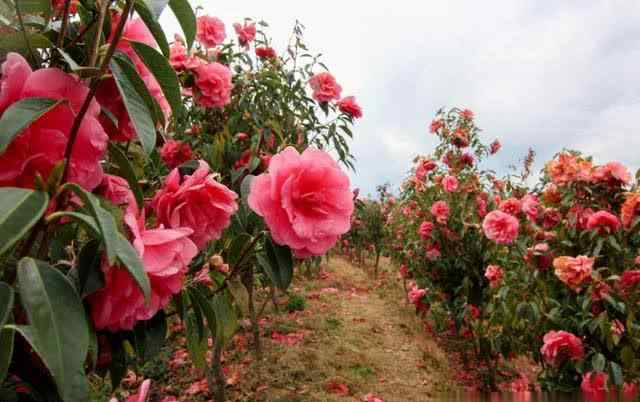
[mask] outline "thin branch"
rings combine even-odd
[[[131,11],[133,4],[133,0],[127,0],[116,30],[113,36],[107,53],[102,61],[98,74],[92,79],[89,92],[86,97],[73,123],[67,145],[65,151],[65,166],[61,183],[64,184],[68,177],[71,158],[73,147],[76,141],[81,123],[94,97],[101,78],[106,72],[108,68],[109,62],[115,52],[118,43],[123,33],[125,24]]]
[[[89,64],[89,67],[93,67],[97,64],[98,53],[105,17],[111,0],[101,0],[98,24],[98,28],[96,33],[94,42],[93,42],[90,54],[91,56]]]
[[[65,38],[69,17],[69,13],[71,0],[65,0],[63,11],[61,27],[60,32],[58,37],[57,46],[61,50],[64,46],[64,36]]]
[[[22,16],[22,12],[21,12],[19,4],[21,2],[17,1],[16,0],[15,5],[16,13],[17,15],[21,31],[22,32],[25,43],[33,61],[35,62],[36,60],[35,54],[32,47],[27,35]]]

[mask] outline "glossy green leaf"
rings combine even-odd
[[[170,0],[169,5],[177,19],[184,33],[188,49],[191,49],[197,32],[196,16],[188,0]]]
[[[62,101],[45,98],[25,98],[14,103],[8,108],[7,108],[0,119],[0,154],[4,153],[11,142],[19,134],[32,123],[54,108],[59,105]]]
[[[51,1],[47,0],[16,0],[19,6],[20,12],[24,14],[43,14],[47,15],[51,13],[52,9],[51,5]]]
[[[24,236],[28,231],[41,217],[45,211],[49,201],[49,197],[46,193],[27,189],[8,187],[0,188],[0,255],[4,253]]]
[[[14,292],[12,288],[8,284],[4,282],[0,282],[0,328],[2,328],[6,322],[12,310],[14,302]]]
[[[133,276],[144,295],[147,302],[150,302],[151,292],[149,279],[144,268],[143,263],[140,257],[129,241],[120,233],[117,233],[116,239],[117,245],[117,252],[118,258],[129,272]]]
[[[257,255],[258,261],[261,266],[270,278],[274,285],[275,285],[282,290],[286,290],[289,286],[292,280],[293,274],[293,259],[291,251],[288,247],[274,244],[270,238],[266,238],[264,242],[264,252]]]
[[[165,56],[165,57],[169,58],[170,54],[169,46],[163,29],[153,11],[144,0],[136,0],[134,4],[134,9],[143,21],[155,39],[160,49]]]
[[[207,289],[203,287],[199,287],[192,290],[192,300],[197,303],[204,316],[207,320],[211,335],[217,340],[221,341],[224,346],[234,335],[238,327],[237,318],[226,294],[222,293],[213,294]]]
[[[101,268],[102,256],[100,240],[92,240],[86,244],[81,250],[78,256],[77,272],[78,278],[78,286],[81,297],[83,298],[104,287],[105,283],[104,275]]]
[[[241,187],[241,197],[243,201],[243,202],[247,202],[250,193],[251,187],[251,185],[256,176],[252,175],[248,175],[242,180]]]
[[[610,370],[612,381],[616,386],[622,386],[624,382],[624,378],[623,374],[622,369],[618,364],[614,362],[610,362]]]
[[[119,147],[112,142],[108,144],[109,153],[113,161],[119,168],[122,177],[126,179],[135,197],[137,203],[139,207],[144,205],[144,198],[142,190],[139,185],[137,177],[130,160]]]
[[[14,337],[15,331],[10,328],[0,328],[0,384],[2,384],[7,375],[8,371],[11,361],[13,353],[14,345]]]
[[[155,147],[156,139],[156,132],[152,114],[155,113],[153,109],[149,107],[148,102],[145,98],[149,98],[148,91],[144,94],[146,87],[139,76],[135,69],[122,53],[116,53],[110,63],[110,67],[130,118],[136,130],[137,135],[142,145],[145,154],[149,155]]]
[[[134,328],[134,341],[136,352],[139,358],[146,362],[160,353],[165,342],[167,331],[167,323],[166,316],[163,310],[160,310],[155,316],[148,320],[144,321],[139,321]]]
[[[83,401],[89,399],[89,389],[84,370],[84,363],[89,343],[89,334],[85,311],[79,296],[71,282],[59,271],[42,262],[29,258],[23,258],[18,265],[18,282],[20,289],[20,298],[29,320],[29,326],[13,326],[30,344],[46,365],[51,373],[62,398],[67,401]]]
[[[93,236],[100,239],[102,235],[98,226],[96,222],[92,217],[82,213],[70,211],[59,211],[54,213],[47,216],[46,221],[51,222],[63,218],[69,218],[84,224],[90,231]]]
[[[205,355],[207,348],[207,337],[201,337],[197,328],[202,325],[202,317],[196,314],[197,309],[194,308],[193,312],[188,313],[185,322],[185,330],[186,334],[187,348],[190,357],[194,365],[198,368],[204,368],[205,364]],[[201,323],[197,323],[199,319]]]
[[[153,48],[143,43],[132,41],[131,44],[134,49],[154,76],[159,84],[166,98],[172,109],[173,115],[176,119],[185,113],[184,112],[179,81],[175,71],[169,63],[166,57]]]
[[[25,35],[21,32],[13,32],[0,36],[0,48],[8,52],[11,51],[15,51],[25,55],[28,53],[28,47],[25,39]],[[46,36],[39,34],[27,33],[26,36],[29,43],[33,49],[49,48],[53,45]]]

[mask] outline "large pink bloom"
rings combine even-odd
[[[562,256],[554,259],[553,263],[555,275],[564,283],[573,290],[577,290],[581,284],[591,277],[595,258],[591,257],[581,256],[576,257]]]
[[[454,176],[450,175],[446,175],[442,180],[442,184],[445,191],[451,193],[451,192],[455,192],[458,188],[459,184],[458,179]]]
[[[145,230],[142,216],[138,219],[132,214],[125,214],[125,221],[133,236],[133,245],[141,257],[151,285],[151,300],[147,306],[143,295],[132,277],[126,269],[118,266],[109,266],[105,257],[102,267],[105,278],[105,287],[88,297],[93,321],[97,330],[106,329],[110,331],[131,330],[137,321],[150,319],[170,302],[172,296],[180,291],[189,264],[199,251],[196,246],[189,238],[193,231],[188,228],[166,229],[161,226],[151,230]]]
[[[542,337],[544,343],[540,350],[543,357],[548,364],[555,366],[557,366],[567,359],[574,361],[581,360],[584,356],[584,350],[582,342],[578,337],[571,333],[564,331],[550,331]]]
[[[73,122],[88,92],[86,85],[76,78],[56,68],[41,69],[33,72],[24,58],[17,53],[9,53],[6,60],[2,65],[2,77],[0,83],[0,116],[11,104],[26,98],[41,97],[67,101],[48,112],[25,129],[12,141],[4,153],[0,155],[0,186],[12,186],[33,188],[35,175],[41,175],[45,181],[55,165],[63,159]],[[97,118],[100,112],[100,106],[93,100],[80,126],[71,157],[69,180],[78,184],[88,190],[92,190],[102,181],[103,171],[100,162],[104,155],[106,149],[108,138]]]
[[[621,228],[621,223],[617,216],[607,211],[599,211],[589,215],[586,226],[588,230],[595,230],[601,235],[617,232]]]
[[[342,90],[341,86],[337,83],[334,77],[329,72],[324,72],[315,75],[308,81],[313,91],[313,98],[320,102],[327,102],[340,99],[340,95]]]
[[[442,225],[446,224],[449,216],[450,210],[448,205],[445,201],[441,200],[435,202],[432,206],[430,211],[438,223]]]
[[[215,62],[213,63],[199,65],[194,71],[196,76],[195,84],[197,89],[195,96],[195,101],[202,106],[210,108],[222,108],[230,102],[231,92],[233,88],[232,81],[232,74],[230,69],[226,65]]]
[[[117,45],[117,49],[127,55],[135,66],[137,71],[152,97],[156,100],[166,119],[171,114],[170,106],[164,95],[160,86],[156,79],[137,54],[131,45],[132,41],[143,43],[151,47],[157,47],[156,41],[142,20],[138,18],[127,21],[122,36]],[[102,115],[99,119],[112,140],[121,141],[128,141],[135,138],[136,131],[127,111],[115,81],[112,77],[101,81],[96,92],[96,98],[102,107],[109,111],[112,116]],[[114,33],[121,16],[115,13],[112,17],[112,36]]]
[[[225,26],[223,22],[218,18],[204,15],[197,18],[197,40],[208,48],[213,48],[223,43],[226,37]]]
[[[199,249],[204,247],[208,241],[220,238],[224,229],[229,226],[231,216],[237,211],[238,207],[236,200],[238,195],[216,180],[211,172],[207,163],[199,160],[199,167],[192,175],[184,177],[182,181],[178,169],[173,169],[154,198],[152,204],[157,216],[158,222],[172,228],[189,228],[194,232],[189,236]]]
[[[518,219],[511,215],[501,211],[496,210],[487,214],[483,221],[482,225],[485,236],[489,239],[499,244],[510,244],[518,237],[519,224]]]
[[[348,231],[353,210],[353,199],[348,177],[328,153],[314,148],[308,148],[301,154],[291,146],[271,158],[269,171],[255,178],[252,183],[248,202],[251,209],[264,218],[273,238],[276,243],[289,246],[299,258],[322,255],[332,247],[341,235]]]

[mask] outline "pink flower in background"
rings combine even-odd
[[[539,200],[537,196],[531,194],[527,194],[522,198],[521,203],[521,210],[527,217],[531,222],[535,222],[537,219],[539,203]]]
[[[571,333],[564,331],[549,331],[543,338],[543,346],[541,347],[540,352],[547,363],[554,366],[558,366],[567,359],[574,361],[580,361],[584,356],[584,350],[582,342],[578,337]]]
[[[236,33],[238,37],[238,40],[241,46],[248,47],[250,42],[251,42],[255,39],[256,31],[256,27],[255,23],[248,24],[245,20],[244,24],[236,23],[233,25]]]
[[[54,12],[58,15],[59,15],[64,12],[65,2],[67,1],[63,0],[52,0],[52,5]],[[79,0],[71,0],[69,6],[68,12],[73,15],[77,13],[77,6],[79,2]]]
[[[577,290],[583,282],[590,278],[592,271],[595,258],[583,256],[574,257],[562,256],[554,259],[553,263],[555,275],[564,283],[573,290]]]
[[[426,311],[427,307],[422,300],[427,293],[426,289],[420,289],[414,284],[410,289],[408,293],[408,298],[411,303],[415,305],[416,309],[419,311]]]
[[[65,101],[32,123],[13,139],[4,153],[0,154],[0,186],[9,186],[33,188],[35,176],[40,175],[45,181],[56,164],[63,160],[72,125],[76,116],[89,90],[82,81],[56,68],[45,68],[33,72],[25,59],[17,53],[9,53],[1,67],[2,75],[0,82],[0,115],[15,102],[26,98],[41,97]],[[77,183],[90,192],[102,181],[103,172],[100,162],[103,158],[106,150],[108,138],[98,119],[100,112],[100,105],[93,100],[80,126],[71,157],[69,173],[69,181]]]
[[[431,209],[431,213],[439,224],[443,225],[447,222],[450,212],[448,204],[444,201],[440,200],[442,201],[437,201],[432,205]]]
[[[434,243],[427,246],[426,251],[426,257],[431,261],[437,260],[441,255],[441,253],[440,248],[438,244]]]
[[[340,111],[354,118],[361,118],[363,115],[361,107],[357,104],[354,96],[349,96],[340,100],[337,104]]]
[[[198,57],[191,55],[187,54],[187,49],[184,44],[181,38],[177,37],[176,36],[176,40],[171,44],[170,49],[170,56],[169,61],[171,65],[176,71],[180,71],[193,69],[204,63],[204,61]]]
[[[595,230],[601,235],[613,233],[618,231],[621,227],[621,223],[617,216],[614,215],[607,211],[599,211],[589,215],[586,226],[588,230]]]
[[[313,98],[319,102],[327,102],[340,99],[340,95],[342,90],[341,86],[337,83],[334,77],[329,72],[323,72],[315,75],[308,81],[313,91]]]
[[[455,176],[447,175],[443,178],[442,183],[443,187],[445,191],[451,193],[451,192],[455,192],[458,188],[459,185],[458,180]]]
[[[277,56],[275,50],[271,47],[256,47],[255,52],[257,57],[261,59],[275,59]]]
[[[628,270],[622,273],[618,282],[618,286],[623,296],[627,297],[631,295],[635,287],[637,293],[640,289],[640,270],[636,269],[637,270]]]
[[[460,116],[464,119],[468,120],[472,120],[474,117],[474,112],[468,109],[464,109],[464,110],[460,112]]]
[[[149,397],[149,391],[151,383],[151,380],[147,379],[142,382],[139,389],[137,394],[132,395],[127,398],[124,402],[147,402]],[[113,398],[108,402],[118,402],[117,398]]]
[[[489,151],[491,155],[493,155],[497,153],[501,148],[501,144],[499,140],[497,139],[490,144],[490,146]]]
[[[467,152],[466,152],[461,156],[460,160],[463,165],[468,166],[473,166],[475,160],[473,155],[471,153]]]
[[[433,223],[429,221],[426,221],[422,222],[418,230],[418,233],[423,240],[426,240],[430,238],[434,227]]]
[[[521,211],[521,201],[516,198],[512,197],[501,202],[499,206],[499,210],[501,211],[517,217]]]
[[[104,257],[102,267],[105,279],[105,287],[88,296],[93,321],[97,330],[105,329],[113,332],[132,329],[137,321],[150,319],[170,302],[172,296],[181,290],[184,276],[191,261],[198,253],[197,247],[188,237],[193,231],[187,228],[165,229],[161,226],[151,230],[145,229],[143,215],[137,218],[132,214],[125,214],[125,221],[132,234],[134,247],[142,259],[151,287],[151,297],[149,305],[145,301],[144,296],[130,273],[120,266],[110,266]]]
[[[631,179],[631,175],[626,167],[618,161],[614,161],[606,164],[607,165],[595,167],[590,177],[595,182],[604,182],[610,185],[628,185]]]
[[[172,170],[165,180],[163,187],[158,191],[153,200],[152,206],[157,216],[158,222],[170,228],[188,228],[192,230],[191,239],[199,249],[203,248],[208,241],[220,238],[224,229],[229,226],[231,217],[239,208],[236,201],[238,195],[216,180],[214,175],[210,171],[208,164],[201,160],[199,166],[193,174],[181,178],[178,169]]]
[[[589,394],[601,394],[607,392],[607,385],[608,377],[606,373],[602,372],[588,372],[583,375],[583,379],[581,383],[581,389],[584,393]]]
[[[444,124],[442,120],[440,119],[434,119],[430,124],[430,132],[433,133],[437,133],[437,131],[443,127],[444,127]]]
[[[363,400],[365,401],[363,402],[385,402],[384,400],[378,397],[372,393],[370,393],[366,395],[365,396]]]
[[[490,283],[490,287],[494,288],[498,286],[503,279],[504,273],[501,267],[497,265],[490,265],[486,268],[484,276]]]
[[[484,233],[487,238],[499,244],[510,244],[517,238],[519,229],[519,223],[516,217],[509,214],[496,210],[487,214],[483,221],[482,227]]]
[[[219,18],[204,15],[197,18],[197,40],[207,48],[213,48],[223,43],[226,38],[225,25]]]
[[[215,63],[203,64],[194,69],[196,78],[195,83],[197,89],[195,95],[195,100],[199,105],[210,108],[222,108],[230,102],[231,98],[231,92],[233,88],[231,70],[226,66],[220,63],[214,62]]]
[[[167,140],[160,150],[160,156],[165,165],[171,169],[172,169],[182,164],[187,161],[191,160],[192,156],[192,151],[190,145],[181,141],[173,140]]]
[[[416,174],[415,172],[416,177],[419,181],[423,181],[426,177],[427,173],[435,169],[437,166],[436,162],[433,161],[428,159],[426,159],[419,162],[417,167],[416,168]]]
[[[274,241],[278,244],[289,246],[299,258],[322,255],[332,247],[341,235],[348,231],[354,206],[348,177],[328,153],[314,148],[307,148],[301,155],[294,147],[289,147],[272,157],[268,173],[264,173],[255,178],[252,183],[248,202],[251,209],[264,218]]]
[[[123,177],[105,174],[101,183],[96,189],[96,193],[102,196],[117,206],[125,206],[127,211],[137,216],[139,209],[137,203],[128,183]]]

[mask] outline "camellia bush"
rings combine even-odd
[[[253,295],[258,286],[287,291],[297,261],[325,254],[350,227],[353,203],[349,181],[341,166],[354,166],[347,142],[354,120],[363,114],[353,96],[342,97],[342,89],[317,56],[310,54],[303,42],[303,27],[297,24],[284,56],[278,54],[264,31],[266,24],[246,20],[234,24],[232,38],[221,19],[193,10],[186,0],[167,1],[5,1],[0,7],[2,17],[0,103],[0,400],[90,401],[89,377],[108,379],[115,390],[129,368],[136,369],[156,355],[163,346],[170,316],[183,322],[191,360],[205,372],[216,401],[225,400],[221,352],[237,329],[239,302],[229,288],[238,279],[249,293],[248,311],[256,337],[253,344],[259,357],[259,339]],[[157,19],[166,7],[174,13],[184,34],[169,41]],[[145,380],[138,394],[126,400],[145,400],[151,385]],[[205,358],[212,338],[212,359]]]
[[[543,389],[568,391],[580,387],[588,394],[600,394],[617,388],[629,395],[635,394],[640,373],[640,327],[637,320],[640,283],[638,272],[638,231],[640,196],[628,170],[616,161],[597,166],[590,158],[573,151],[563,151],[547,164],[537,184],[529,186],[533,151],[525,157],[522,172],[498,179],[493,172],[480,169],[479,162],[501,149],[497,141],[487,146],[481,143],[472,113],[466,110],[439,111],[429,130],[441,141],[432,155],[416,158],[416,164],[388,218],[390,230],[387,242],[392,257],[400,266],[400,273],[409,280],[408,298],[435,332],[448,331],[461,340],[462,349],[470,349],[478,361],[477,371],[486,388],[497,388],[499,382],[510,381],[511,390],[524,391],[536,389],[511,361],[520,355],[540,366],[538,381]]]

